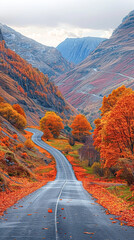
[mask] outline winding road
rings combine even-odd
[[[36,144],[45,149],[53,155],[57,164],[57,176],[55,181],[49,183],[21,200],[14,206],[8,209],[2,220],[0,220],[0,240],[38,240],[42,239],[51,240],[71,240],[69,239],[78,240],[133,240],[134,238],[134,228],[125,226],[121,226],[119,222],[112,224],[112,220],[108,219],[115,216],[111,215],[106,215],[103,207],[96,203],[94,199],[84,190],[81,182],[76,179],[71,165],[62,153],[56,149],[52,148],[41,140],[42,132],[34,129],[26,129],[33,133],[32,139]],[[47,212],[49,208],[52,209],[52,213]]]

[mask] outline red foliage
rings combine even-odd
[[[21,156],[25,159],[28,157],[27,153],[25,152],[20,154],[22,155]]]
[[[14,134],[12,137],[15,139],[19,138],[18,137],[17,134]]]
[[[110,193],[106,188],[105,190],[105,184],[107,184],[107,182],[104,182],[104,178],[103,180],[95,178],[93,175],[86,173],[86,170],[81,167],[77,164],[76,163],[75,159],[71,156],[68,156],[67,158],[72,165],[77,179],[80,181],[82,181],[84,187],[89,193],[93,195],[93,197],[97,199],[97,202],[107,209],[106,212],[106,214],[111,214],[109,213],[116,215],[119,220],[121,221],[120,225],[126,224],[130,226],[134,226],[134,207],[131,207],[131,209],[129,209],[129,204],[126,202]],[[121,183],[119,182],[115,181],[118,183]],[[115,221],[112,222],[115,223]],[[112,184],[112,179],[111,182]],[[110,185],[110,180],[109,183]]]

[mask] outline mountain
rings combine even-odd
[[[66,39],[56,47],[60,51],[62,55],[66,60],[75,64],[77,64],[81,62],[97,47],[102,41],[106,40],[105,38],[89,37],[85,37],[81,38],[68,38]]]
[[[112,90],[124,84],[126,87],[130,87],[134,90],[134,10],[125,17],[120,25],[113,33],[110,39],[103,41],[83,62],[78,65],[72,70],[64,74],[55,80],[56,85],[58,85],[62,93],[67,100],[75,107],[85,113],[87,117],[92,118],[96,117],[96,113],[101,105],[104,94],[107,96]]]
[[[39,119],[44,116],[45,111],[54,111],[59,113],[63,117],[68,117],[73,114],[75,110],[67,103],[58,89],[49,79],[47,75],[45,75],[35,68],[25,60],[21,58],[18,54],[6,47],[4,39],[0,42],[0,94],[6,101],[12,103],[10,104],[19,103],[23,107],[28,117],[28,124],[32,124],[36,125],[39,123]],[[3,39],[1,32],[0,34],[0,39]]]
[[[61,54],[57,49],[53,47],[49,47],[39,43],[31,39],[26,37],[7,26],[2,24],[0,24],[0,29],[2,30],[3,36],[5,40],[8,47],[30,63],[34,67],[38,67],[39,70],[45,74],[47,74],[49,78],[54,79],[52,78],[57,77],[61,74],[65,72],[70,70],[73,66],[63,58]]]

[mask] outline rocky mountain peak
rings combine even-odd
[[[130,12],[127,16],[123,18],[122,22],[115,30],[112,35],[112,37],[115,37],[115,35],[121,34],[122,31],[122,35],[124,32],[126,36],[126,33],[128,30],[130,34],[131,29],[133,32],[134,28],[134,10]],[[132,33],[130,37],[134,37],[134,33],[133,35]]]

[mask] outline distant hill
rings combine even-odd
[[[62,55],[66,60],[75,64],[77,64],[81,62],[103,41],[107,39],[104,38],[92,37],[85,37],[81,38],[68,38],[66,39],[61,43],[57,46],[57,48],[61,53]]]
[[[72,69],[72,65],[63,58],[61,54],[57,49],[53,47],[49,47],[39,43],[31,39],[26,37],[7,26],[0,23],[0,29],[2,30],[3,36],[5,40],[8,47],[30,63],[34,67],[36,67],[45,74],[48,74],[48,77],[52,79],[55,77],[57,77],[63,73]]]
[[[67,100],[75,107],[85,113],[86,113],[87,117],[92,117],[93,120],[101,105],[104,94],[107,96],[112,90],[124,84],[126,87],[130,87],[134,90],[134,10],[125,17],[120,25],[113,33],[110,39],[103,41],[83,62],[78,65],[71,71],[64,74],[55,80],[56,85],[58,85],[62,93]]]
[[[40,118],[44,116],[45,110],[54,111],[58,113],[63,117],[69,117],[75,110],[67,103],[58,89],[49,79],[47,75],[45,75],[35,68],[25,60],[21,58],[18,54],[6,47],[4,39],[0,43],[0,94],[4,99],[12,104],[19,103],[24,109],[28,118],[28,123],[37,124]],[[4,38],[0,32],[0,39]]]

